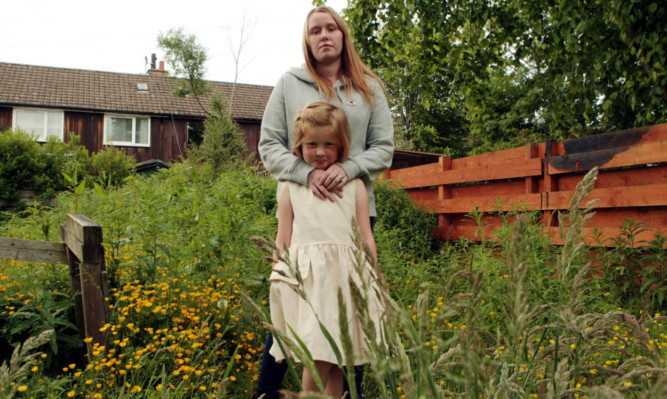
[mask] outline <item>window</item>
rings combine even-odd
[[[204,122],[202,121],[187,121],[188,145],[191,146],[199,146],[202,142],[205,129]]]
[[[63,140],[64,122],[64,112],[56,110],[30,109],[28,108],[15,108],[13,115],[13,129],[20,129],[33,135],[33,137],[39,141],[45,141],[48,137],[53,136]]]
[[[104,140],[104,144],[123,146],[150,146],[150,117],[118,115],[105,115]]]

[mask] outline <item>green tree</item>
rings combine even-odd
[[[194,35],[186,35],[181,28],[169,30],[166,35],[160,34],[158,40],[160,47],[164,49],[166,59],[179,81],[173,95],[177,97],[183,97],[189,94],[196,98],[202,108],[207,113],[207,118],[204,123],[205,131],[198,152],[217,172],[222,166],[233,164],[246,150],[246,146],[239,128],[230,115],[231,105],[228,110],[221,92],[214,92],[208,107],[204,107],[201,102],[201,97],[208,94],[212,91],[204,79],[207,56],[205,48],[198,43]]]
[[[397,133],[403,135],[414,144],[414,149],[444,152],[460,156],[467,130],[460,96],[451,84],[454,80],[452,60],[449,54],[451,45],[448,39],[454,32],[454,26],[443,24],[440,16],[450,13],[450,3],[426,1],[413,2],[372,0],[354,2],[344,11],[361,56],[384,81],[394,115]]]
[[[229,114],[224,100],[221,94],[217,92],[214,96],[211,102],[212,114],[208,116],[205,122],[206,132],[203,137],[203,141],[199,148],[199,152],[207,162],[211,164],[216,172],[226,166],[232,165],[239,160],[246,150],[246,145],[244,141],[239,127],[233,120]]]
[[[499,2],[484,0],[456,0],[435,2],[426,0],[356,0],[344,11],[362,58],[385,80],[397,124],[418,149],[441,151],[451,146],[455,152],[487,150],[520,143],[528,137],[564,139],[573,136],[659,123],[667,120],[667,3],[656,1],[550,0],[537,2],[518,0]]]
[[[171,29],[165,34],[160,33],[158,37],[158,44],[165,52],[165,59],[172,69],[176,78],[178,78],[176,88],[172,94],[178,98],[182,98],[189,94],[194,96],[199,102],[200,97],[211,91],[204,78],[206,72],[205,63],[208,58],[204,47],[197,42],[196,38],[193,34],[187,35],[181,27],[177,29]],[[208,110],[200,103],[203,111],[208,113]]]

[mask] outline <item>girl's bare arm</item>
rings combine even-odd
[[[366,254],[374,260],[377,260],[377,252],[376,245],[370,224],[368,195],[364,184],[361,179],[356,179],[352,184],[356,184],[356,211],[357,221],[360,231],[361,243],[367,245],[370,251],[371,252]]]
[[[290,198],[288,183],[283,183],[281,189],[278,195],[278,230],[276,240],[276,247],[279,253],[274,253],[273,256],[274,262],[277,262],[280,254],[284,252],[285,248],[289,248],[291,244],[292,226],[294,216]]]

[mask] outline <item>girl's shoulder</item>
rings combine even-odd
[[[362,190],[366,193],[366,189],[364,181],[360,178],[356,178],[354,179],[348,183],[348,185],[354,187],[355,190],[357,191]]]

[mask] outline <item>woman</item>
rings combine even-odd
[[[359,177],[364,183],[368,195],[371,226],[376,214],[372,182],[383,171],[390,167],[393,154],[393,125],[382,82],[360,59],[345,24],[340,16],[331,8],[324,6],[313,9],[308,13],[304,27],[303,46],[305,65],[299,68],[292,68],[279,79],[270,98],[262,120],[261,134],[258,150],[266,168],[278,181],[291,181],[309,187],[319,199],[335,201],[334,195],[342,197],[342,188],[349,181]],[[329,166],[326,170],[317,170],[292,153],[292,130],[295,117],[302,108],[315,101],[328,101],[344,110],[351,128],[351,139],[349,156],[346,161]],[[285,370],[285,364],[277,365],[266,349],[264,355],[257,395],[265,394],[267,399],[278,398],[278,392]],[[271,348],[272,336],[268,335],[266,348]]]

